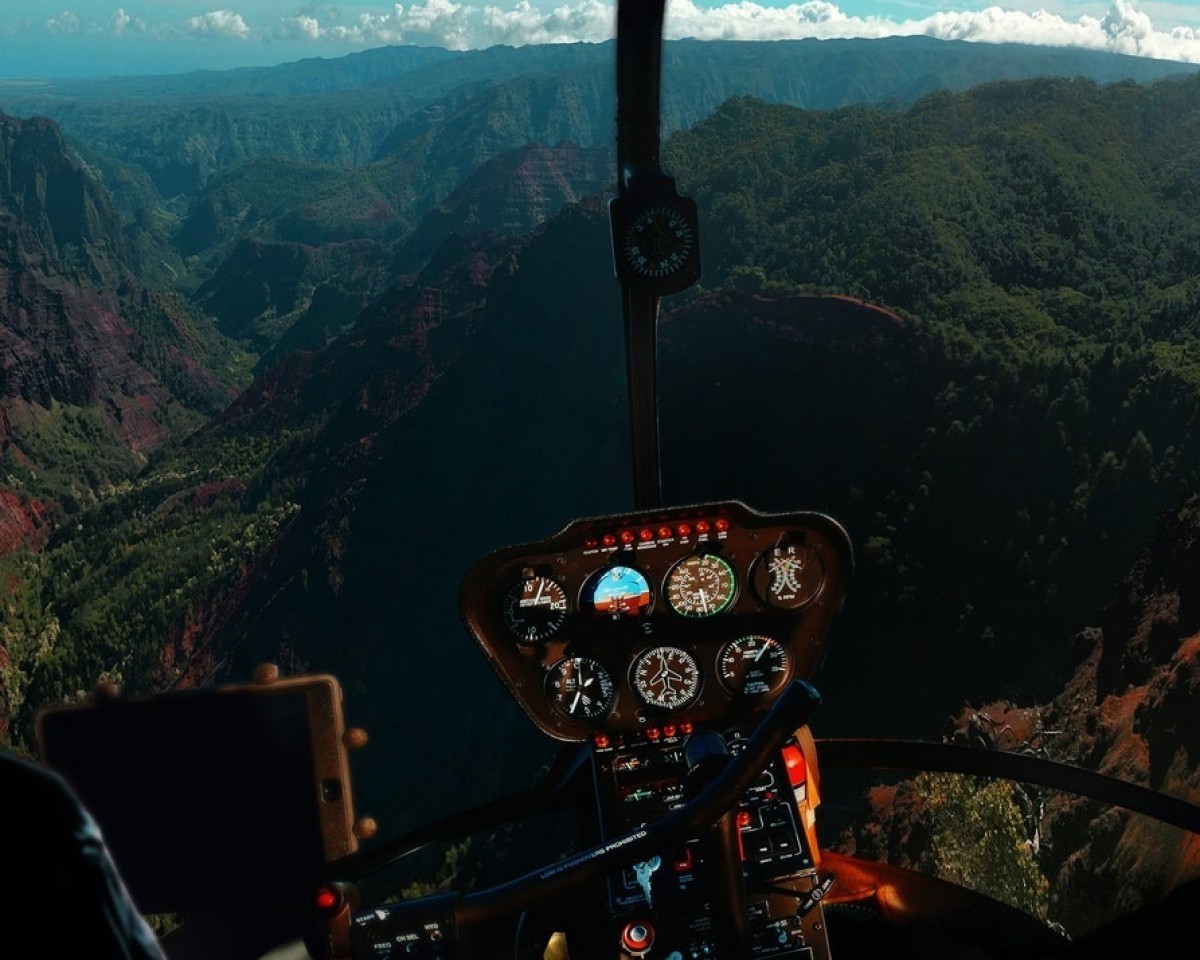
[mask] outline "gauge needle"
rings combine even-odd
[[[768,648],[768,645],[764,643],[757,654],[753,658],[755,662],[759,661]]]
[[[582,689],[578,690],[572,703],[568,710],[569,713],[574,713],[578,706],[582,697]]]
[[[699,592],[702,608],[702,612],[708,613],[708,608],[706,592],[703,588]]]

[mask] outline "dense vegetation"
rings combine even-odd
[[[744,424],[756,408],[813,411],[796,434],[797,448],[774,452],[787,467],[758,486],[782,506],[790,483],[851,524],[860,539],[859,588],[900,620],[873,611],[857,628],[897,632],[915,646],[922,631],[958,637],[961,652],[931,669],[961,676],[971,656],[990,667],[977,672],[1021,696],[1052,694],[1070,657],[1062,639],[1096,613],[1158,515],[1200,484],[1200,341],[1197,337],[1200,208],[1183,172],[1196,168],[1200,83],[1190,80],[1145,88],[1060,81],[992,85],[962,95],[932,95],[903,116],[858,108],[821,115],[745,100],[731,101],[707,121],[673,139],[666,155],[701,203],[706,283],[764,295],[796,290],[851,293],[902,310],[906,327],[873,347],[880,333],[832,325],[779,355],[769,338],[698,304],[671,335],[739,343],[720,359],[704,355],[667,372],[673,388],[725,380],[721,398],[730,424]],[[705,462],[701,430],[713,425],[693,404],[693,416],[672,421],[668,437],[696,496],[738,490],[737,467]],[[722,372],[755,368],[752,387]]]
[[[1058,691],[1076,654],[1066,638],[1093,618],[1158,515],[1200,484],[1200,79],[1145,86],[1069,81],[1005,83],[927,97],[902,113],[856,107],[821,114],[740,97],[667,144],[666,160],[703,212],[704,288],[673,307],[662,327],[664,466],[669,500],[737,496],[762,509],[816,506],[845,520],[858,549],[856,580],[821,682],[836,692],[822,709],[823,733],[928,733],[961,698]],[[140,689],[226,677],[262,657],[339,673],[365,723],[399,732],[445,709],[445,692],[427,679],[452,662],[463,709],[445,720],[444,739],[478,763],[477,800],[536,761],[531,735],[463,637],[452,603],[456,578],[485,550],[554,530],[569,517],[628,507],[618,312],[605,222],[598,204],[570,207],[532,236],[447,239],[417,277],[383,290],[409,230],[481,162],[521,138],[590,125],[606,81],[597,72],[566,86],[544,78],[486,85],[405,115],[401,134],[352,159],[297,152],[282,160],[212,151],[179,176],[200,193],[174,235],[170,214],[149,210],[145,180],[99,163],[103,176],[125,184],[123,207],[181,245],[161,261],[191,271],[187,287],[223,331],[272,360],[237,404],[218,414],[216,395],[188,394],[190,408],[216,417],[183,445],[160,452],[138,477],[101,487],[103,502],[59,530],[42,554],[5,556],[0,710],[13,740],[28,745],[37,705],[78,695],[103,676]],[[1003,856],[960,847],[963,823],[940,835],[939,868],[977,872],[1003,864],[1014,901],[1038,902],[1041,882],[1013,838],[1005,797],[945,792],[944,815],[982,822],[1008,845]],[[49,412],[44,436],[64,435],[62,475],[126,476],[133,466],[88,456],[92,411]],[[447,745],[406,744],[416,755],[376,754],[373,788],[386,797],[404,780],[413,821],[440,809],[415,772]],[[244,377],[248,357],[200,321],[182,331],[211,368]],[[168,351],[143,361],[168,382],[183,361]],[[858,296],[892,312],[807,297],[818,292]],[[131,312],[140,329],[155,330],[167,314]]]

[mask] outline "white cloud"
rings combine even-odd
[[[146,23],[140,18],[129,14],[122,8],[118,8],[111,16],[109,25],[113,34],[120,36],[131,30],[141,32],[146,32]]]
[[[76,14],[71,11],[67,10],[47,20],[44,27],[49,33],[61,34],[76,33],[80,27],[80,21]]]
[[[229,10],[223,9],[208,12],[200,16],[191,17],[184,21],[184,30],[198,36],[222,39],[245,39],[249,37],[251,30],[241,15]]]
[[[913,4],[908,19],[848,15],[832,0],[803,0],[783,6],[767,6],[759,0],[730,0],[719,6],[700,6],[706,0],[668,0],[665,36],[744,40],[864,38],[917,35],[987,43],[1013,42],[1036,45],[1085,48],[1200,64],[1200,26],[1186,21],[1172,29],[1156,29],[1154,20],[1181,23],[1171,11],[1191,8],[1157,0],[1112,0],[1104,16],[1073,15],[1053,0],[1007,0],[986,9],[928,12]],[[136,31],[165,37],[182,33],[222,40],[268,39],[332,44],[342,48],[400,44],[431,45],[457,49],[558,42],[609,40],[615,33],[615,0],[415,0],[409,4],[395,2],[353,15],[332,2],[300,2],[289,16],[248,20],[230,9],[214,10],[172,26],[149,25],[121,8],[114,12],[105,28],[116,36]],[[69,10],[45,22],[46,31],[64,33],[102,29],[101,24],[84,24]]]
[[[1048,46],[1067,46],[1200,63],[1200,29],[1180,26],[1170,31],[1156,30],[1149,14],[1129,0],[1114,0],[1104,18],[1081,16],[1075,19],[1043,9],[1021,10],[995,6],[973,11],[944,11],[909,20],[851,16],[830,0],[806,0],[785,6],[766,6],[754,0],[735,0],[716,7],[701,7],[696,0],[669,0],[665,35],[677,38],[760,40],[816,38],[822,39],[916,35],[980,42],[1012,42]],[[534,0],[519,0],[512,5],[493,2],[473,7],[450,0],[420,0],[407,6],[396,2],[388,12],[360,14],[356,19],[334,24],[328,13],[312,5],[284,22],[287,36],[316,40],[320,38],[361,46],[404,43],[437,45],[455,49],[479,48],[494,45],[607,40],[615,33],[615,9],[611,0],[570,0],[556,7],[536,6]]]
[[[304,14],[284,18],[281,22],[278,34],[282,39],[309,40],[319,40],[324,34],[319,21],[316,17]]]
[[[363,13],[349,26],[336,26],[327,31],[331,37],[365,45],[401,43],[442,46],[451,49],[462,49],[490,45],[484,38],[486,33],[470,22],[479,19],[479,8],[468,8],[448,0],[426,0],[407,7],[397,2],[389,13],[379,14]]]

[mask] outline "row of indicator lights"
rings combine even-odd
[[[656,741],[664,737],[671,738],[680,735],[690,735],[694,730],[694,723],[687,721],[677,724],[666,724],[660,728],[656,727],[647,728],[644,733],[647,740]],[[605,733],[596,733],[593,738],[593,742],[598,749],[605,749],[612,745],[612,739]]]
[[[695,533],[702,536],[715,529],[718,533],[728,532],[730,525],[729,520],[720,517],[711,524],[706,520],[697,521],[694,526],[688,523],[681,523],[674,527],[663,525],[657,528],[645,527],[639,530],[625,529],[616,534],[608,533],[599,538],[589,538],[584,541],[584,549],[594,549],[601,546],[608,548],[615,547],[619,544],[626,546],[639,542],[646,543],[656,539],[663,540],[670,539],[674,536],[685,539]]]

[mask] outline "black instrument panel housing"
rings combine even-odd
[[[726,642],[750,635],[767,635],[783,644],[791,658],[792,676],[811,680],[822,660],[829,630],[843,603],[854,559],[849,535],[837,521],[816,511],[765,515],[736,500],[575,520],[549,539],[497,550],[479,561],[467,574],[460,589],[460,611],[466,626],[517,702],[544,733],[558,740],[581,741],[600,734],[638,733],[667,724],[739,721],[765,711],[773,698],[750,701],[732,694],[718,678],[717,659]],[[723,612],[704,619],[676,614],[666,599],[664,582],[678,561],[699,553],[716,553],[730,563],[737,576],[736,596]],[[657,646],[674,646],[689,652],[700,667],[701,687],[693,701],[675,711],[650,706],[635,691],[630,671],[639,655]],[[785,609],[765,601],[752,581],[756,565],[778,545],[803,545],[817,555],[825,573],[819,592],[799,609]],[[536,643],[519,642],[503,622],[505,594],[529,574],[553,577],[565,590],[569,604],[564,623],[550,637]],[[600,662],[612,677],[616,694],[610,711],[591,721],[554,708],[545,692],[546,676],[563,657],[585,656]],[[644,614],[619,620],[597,617],[583,594],[597,573],[613,566],[629,566],[644,574],[651,587],[651,602]],[[677,535],[681,525],[692,528],[689,536]],[[639,535],[648,529],[655,535],[647,541]],[[633,532],[633,543],[620,540]],[[658,535],[669,526],[671,537]]]

